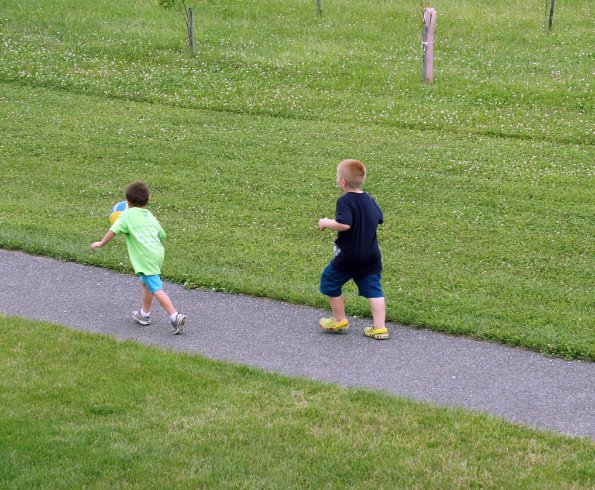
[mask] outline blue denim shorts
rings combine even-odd
[[[359,295],[366,298],[379,298],[384,297],[381,285],[381,274],[377,273],[359,277],[354,277],[350,275],[340,273],[329,263],[322,274],[320,284],[320,292],[325,295],[331,297],[338,297],[342,295],[342,288],[345,283],[352,279],[357,283]]]
[[[144,284],[147,288],[151,294],[155,293],[163,288],[163,283],[159,275],[151,275],[147,276],[141,273],[139,275],[140,279]]]

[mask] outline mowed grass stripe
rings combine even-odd
[[[226,111],[352,123],[374,122],[388,126],[435,129],[593,145],[591,72],[590,19],[586,1],[572,0],[558,14],[555,33],[547,36],[533,2],[525,0],[511,9],[506,1],[491,2],[488,9],[482,2],[439,0],[433,4],[440,12],[436,43],[436,84],[421,84],[421,62],[419,8],[413,2],[406,7],[392,2],[333,1],[318,19],[310,0],[208,3],[196,9],[197,57],[187,57],[183,22],[178,13],[159,10],[154,1],[33,2],[9,2],[0,32],[3,48],[0,80],[123,98]]]
[[[141,178],[149,182],[154,193],[151,207],[169,233],[164,277],[192,286],[247,293],[320,306],[327,304],[318,292],[319,273],[331,256],[332,237],[317,232],[317,218],[333,215],[337,191],[334,187],[335,164],[341,157],[361,157],[370,167],[366,189],[376,197],[388,218],[380,231],[385,267],[384,279],[390,320],[529,347],[548,354],[594,359],[592,299],[593,235],[590,150],[583,145],[511,140],[473,135],[457,138],[445,133],[234,114],[139,103],[3,84],[0,126],[4,138],[0,151],[3,178],[0,182],[0,245],[130,271],[122,241],[93,255],[87,245],[105,231],[110,204],[120,199],[126,183]],[[350,314],[367,314],[367,306],[350,287],[347,291]]]
[[[595,447],[588,439],[572,439],[507,423],[502,420],[457,409],[441,408],[363,390],[348,389],[276,375],[190,355],[178,354],[44,323],[0,316],[0,480],[5,488],[398,488],[505,488],[592,488],[595,478],[592,465]]]

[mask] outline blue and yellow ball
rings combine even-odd
[[[110,212],[109,217],[110,225],[113,225],[116,221],[122,212],[124,212],[127,208],[128,210],[128,204],[126,200],[117,203],[113,206]]]

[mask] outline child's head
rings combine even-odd
[[[346,185],[351,189],[361,189],[366,179],[366,169],[363,163],[357,160],[351,159],[347,159],[340,162],[337,167],[337,179],[343,179]]]
[[[126,198],[130,205],[134,207],[145,207],[149,200],[149,191],[148,186],[143,181],[138,181],[133,183],[129,184],[126,190]]]

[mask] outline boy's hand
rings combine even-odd
[[[331,220],[327,218],[323,218],[319,220],[318,225],[320,231],[322,231],[326,229],[333,220]]]
[[[97,248],[103,247],[106,244],[113,238],[116,236],[115,233],[110,230],[109,229],[101,241],[91,243],[91,247],[94,251]]]
[[[318,225],[319,229],[322,231],[326,229],[329,229],[333,231],[341,232],[349,230],[352,226],[340,223],[333,219],[323,218],[319,220]]]

